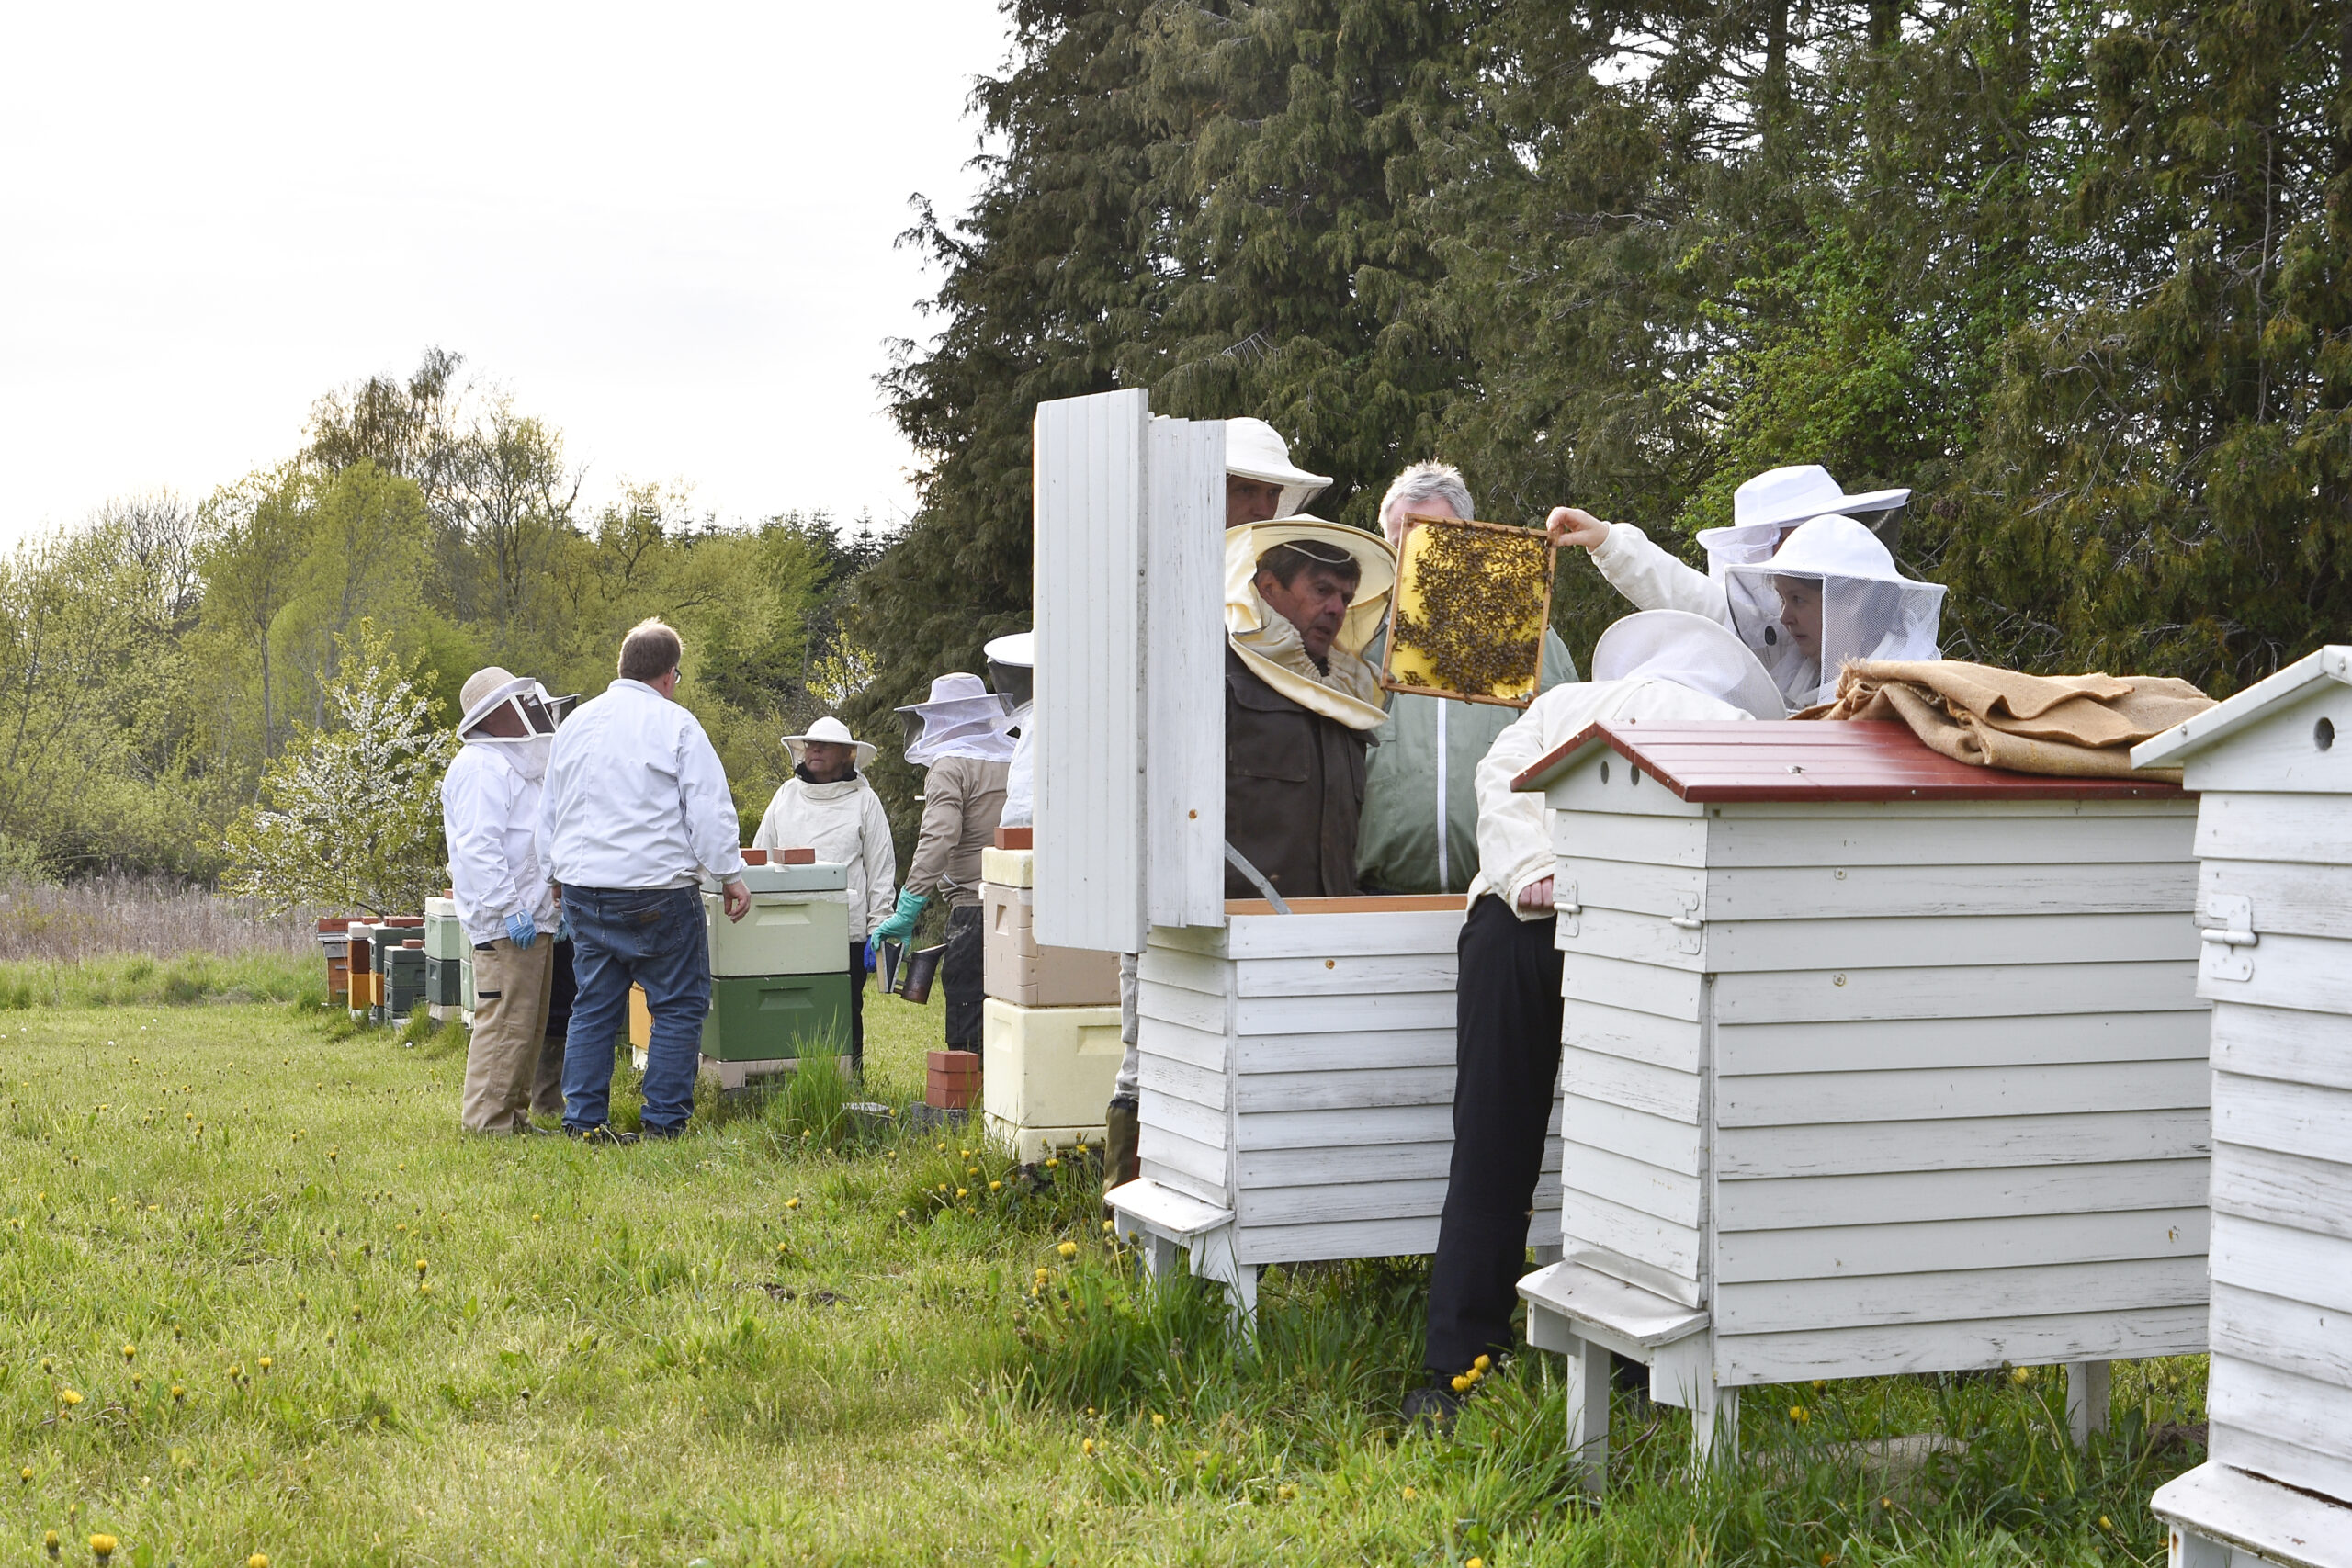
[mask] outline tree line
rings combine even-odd
[[[972,100],[989,138],[983,192],[968,213],[921,211],[910,236],[941,268],[935,344],[903,347],[887,380],[899,424],[924,456],[922,509],[858,593],[852,626],[880,663],[859,713],[867,719],[1029,615],[1029,417],[1039,399],[1141,386],[1163,414],[1270,418],[1306,466],[1338,478],[1317,511],[1368,527],[1385,481],[1405,462],[1438,455],[1464,468],[1484,518],[1526,523],[1571,500],[1676,546],[1726,517],[1738,481],[1779,463],[1824,462],[1848,488],[1912,487],[1903,564],[1948,585],[1947,653],[2041,672],[2096,670],[2180,675],[2224,695],[2347,630],[2352,602],[2351,5],[2334,0],[2176,5],[2149,0],[1008,0],[1012,55]],[[1622,605],[1578,563],[1564,561],[1555,615],[1579,656]]]
[[[492,662],[543,680],[556,693],[603,691],[626,627],[652,614],[679,626],[692,652],[681,694],[713,736],[747,815],[746,836],[786,768],[779,735],[838,705],[863,679],[864,660],[840,626],[850,586],[880,550],[871,529],[788,511],[747,525],[722,525],[672,488],[633,485],[590,507],[558,432],[494,387],[461,380],[458,356],[434,349],[407,378],[371,377],[320,399],[299,453],[192,504],[165,494],[109,503],[80,526],[26,542],[0,568],[0,876],[57,875],[104,868],[213,879],[273,765],[348,728],[334,698],[360,673],[342,667],[354,649],[419,685],[435,725],[454,722],[464,679]]]

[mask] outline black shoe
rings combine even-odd
[[[640,1142],[639,1134],[614,1130],[609,1123],[599,1123],[583,1129],[567,1126],[564,1131],[568,1135],[589,1145],[602,1146],[630,1146]]]
[[[1403,1402],[1403,1415],[1408,1427],[1431,1427],[1439,1436],[1450,1435],[1464,1401],[1448,1387],[1434,1382],[1411,1389]]]
[[[537,1124],[527,1119],[524,1119],[517,1122],[514,1129],[514,1136],[549,1136],[560,1135],[560,1129],[545,1127]]]
[[[664,1141],[682,1138],[688,1134],[688,1124],[684,1122],[672,1126],[657,1126],[650,1124],[642,1124],[640,1136],[647,1141]]]

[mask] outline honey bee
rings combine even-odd
[[[1407,553],[1412,592],[1399,592],[1390,630],[1389,673],[1393,683],[1433,687],[1453,693],[1522,704],[1532,697],[1539,681],[1553,556],[1543,535],[1532,531],[1430,521],[1421,525]]]

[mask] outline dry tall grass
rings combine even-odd
[[[103,875],[62,886],[14,883],[0,887],[0,962],[75,963],[109,956],[141,955],[166,960],[194,954],[236,957],[262,953],[290,956],[318,954],[314,912],[301,909],[270,916],[254,900],[232,898],[171,880],[153,876]]]

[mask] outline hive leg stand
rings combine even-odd
[[[2070,1430],[2077,1450],[2086,1448],[2093,1430],[2104,1433],[2109,1429],[2111,1363],[2103,1359],[2068,1362],[2067,1407]]]
[[[1137,1180],[1112,1190],[1104,1200],[1114,1212],[1115,1231],[1122,1236],[1135,1235],[1144,1249],[1146,1269],[1156,1277],[1171,1270],[1179,1248],[1188,1254],[1193,1276],[1223,1285],[1233,1323],[1246,1334],[1254,1334],[1259,1266],[1239,1262],[1235,1250],[1236,1235],[1232,1213],[1147,1180]]]

